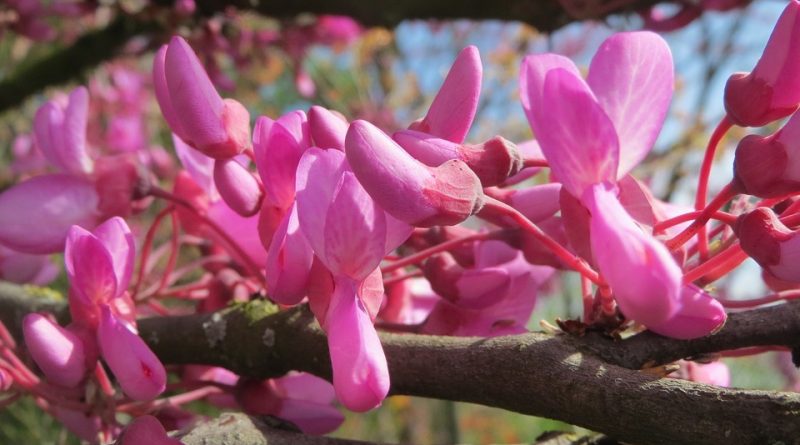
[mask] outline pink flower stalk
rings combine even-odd
[[[782,223],[776,214],[770,208],[760,207],[752,211],[739,216],[734,229],[743,250],[762,267],[778,279],[795,283],[800,283],[800,270],[797,266],[797,262],[800,257],[800,238],[797,231],[791,229]]]
[[[451,159],[457,159],[466,163],[479,178],[483,186],[487,187],[501,184],[509,177],[515,175],[522,167],[522,156],[516,146],[511,142],[499,136],[490,139],[483,143],[474,145],[460,144],[444,139],[433,137],[425,133],[412,130],[404,130],[395,133],[392,138],[417,160],[431,167],[436,167]]]
[[[483,195],[480,180],[461,160],[450,160],[436,167],[428,167],[413,158],[382,131],[365,121],[357,120],[350,125],[345,142],[347,159],[358,180],[376,202],[395,218],[415,226],[453,225],[462,221],[479,210],[483,204]]]
[[[800,114],[795,113],[780,130],[770,136],[752,135],[745,136],[738,144],[735,155],[733,185],[738,191],[763,198],[778,197],[800,191]]]
[[[87,359],[82,341],[77,335],[55,323],[45,316],[37,313],[33,313],[26,316],[23,321],[23,332],[26,346],[33,359],[48,379],[55,384],[66,387],[75,387],[82,382],[87,372]]]
[[[482,66],[478,49],[474,46],[468,46],[460,52],[447,75],[442,86],[433,101],[425,117],[409,126],[409,129],[429,134],[433,136],[454,142],[459,144],[463,142],[472,124],[478,106],[482,79]]]
[[[135,418],[121,433],[114,445],[181,445],[184,443],[179,440],[169,437],[161,423],[155,417],[148,415]]]
[[[261,381],[250,381],[241,386],[238,396],[239,401],[246,412],[256,415],[268,415],[280,417],[293,423],[307,434],[321,435],[334,431],[344,422],[344,415],[331,404],[335,401],[335,392],[332,385],[319,377],[304,373],[292,372],[283,377]]]
[[[250,124],[248,111],[238,102],[232,99],[222,99],[218,94],[196,55],[186,41],[180,37],[175,36],[156,53],[153,69],[153,78],[156,96],[162,112],[172,131],[188,144],[210,157],[217,159],[228,159],[240,153],[250,146]]]
[[[800,39],[800,0],[790,0],[779,19],[761,56],[752,72],[733,74],[728,80],[725,90],[725,108],[730,119],[737,125],[758,127],[792,114],[800,104]]]
[[[67,104],[63,104],[53,100],[47,102],[37,110],[34,122],[34,133],[37,145],[49,162],[63,172],[79,176],[85,176],[91,173],[93,169],[93,162],[87,153],[86,132],[89,103],[89,97],[88,90],[84,87],[78,87],[70,93]]]
[[[297,211],[300,227],[316,255],[333,276],[333,288],[326,306],[315,310],[327,332],[333,370],[334,384],[338,397],[347,408],[357,411],[369,410],[380,404],[389,390],[389,379],[385,356],[372,323],[380,303],[370,310],[371,302],[366,293],[382,297],[382,283],[378,280],[380,289],[373,293],[368,288],[371,282],[368,278],[373,275],[385,254],[398,246],[410,235],[410,227],[392,220],[361,186],[347,164],[344,153],[337,150],[322,150],[311,147],[301,158],[297,171]]]

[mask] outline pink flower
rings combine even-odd
[[[216,91],[195,53],[183,38],[175,36],[156,53],[153,69],[153,78],[156,96],[163,115],[173,132],[188,144],[210,157],[217,159],[227,159],[236,155],[250,146],[250,133],[249,112],[238,102],[231,99],[222,99]]]
[[[47,102],[38,109],[34,121],[34,133],[37,145],[49,162],[65,173],[81,176],[89,175],[93,169],[93,161],[88,155],[86,143],[86,132],[89,103],[89,95],[86,87],[79,87],[71,92],[66,105],[53,100]]]
[[[255,214],[260,210],[263,193],[261,186],[250,171],[244,166],[234,159],[228,159],[224,160],[216,160],[214,168],[214,180],[221,197],[229,206],[233,210],[245,217],[251,216]]]
[[[0,245],[0,279],[16,283],[23,284],[27,283],[42,286],[47,285],[58,276],[59,270],[47,255],[34,255],[17,252]]]
[[[735,124],[743,126],[762,126],[793,113],[800,103],[800,38],[800,21],[797,16],[800,12],[800,0],[790,0],[777,23],[760,59],[751,73],[736,73],[729,78],[725,90],[725,107],[729,117]]]
[[[77,335],[53,322],[45,316],[37,313],[32,313],[25,317],[23,323],[23,332],[26,346],[32,357],[49,381],[65,387],[75,387],[83,380],[87,372],[87,359],[82,341]]]
[[[115,445],[181,445],[184,443],[168,436],[164,428],[161,424],[155,417],[148,415],[144,415],[133,420],[123,431],[115,443]]]
[[[445,139],[459,144],[463,142],[472,124],[478,106],[482,77],[482,67],[478,49],[474,46],[468,46],[460,52],[447,75],[442,86],[433,101],[425,117],[409,126],[409,129],[430,134],[435,137]]]
[[[270,205],[284,210],[289,208],[295,198],[295,179],[297,167],[302,155],[310,145],[310,140],[308,119],[303,111],[294,111],[286,114],[274,122],[265,117],[260,117],[257,122],[253,142],[257,168],[266,191],[265,199]]]
[[[342,116],[325,108],[316,105],[309,108],[308,119],[308,123],[310,135],[314,142],[314,146],[325,149],[334,148],[343,151],[345,146],[345,138],[349,124]]]
[[[417,226],[451,225],[459,223],[480,209],[483,203],[482,187],[479,178],[460,160],[450,160],[434,168],[426,166],[413,158],[383,132],[367,122],[361,120],[352,122],[345,141],[347,159],[360,183],[373,199],[394,217],[409,224]]]
[[[672,338],[683,339],[691,339],[708,335],[720,329],[724,323],[727,316],[724,308],[718,301],[696,286],[690,284],[684,286],[679,297],[679,309],[671,318],[659,324],[653,325],[648,325],[648,329],[659,334]]]

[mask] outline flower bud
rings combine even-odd
[[[237,161],[233,159],[217,160],[214,167],[214,181],[218,190],[220,195],[228,206],[237,213],[243,216],[252,216],[260,210],[263,193],[261,187],[253,175],[243,166]]]
[[[789,115],[795,111],[800,103],[800,21],[797,16],[800,12],[800,0],[791,0],[784,10],[776,25],[760,59],[751,73],[736,73],[729,78],[725,88],[725,107],[729,117],[735,124],[742,126],[763,126],[771,122]]]
[[[310,108],[308,114],[308,124],[310,134],[314,142],[314,146],[325,149],[332,148],[340,150],[344,150],[344,144],[348,126],[348,122],[339,115],[325,108],[315,105]]]
[[[428,167],[413,158],[383,132],[366,121],[359,120],[352,123],[346,137],[346,154],[353,171],[361,184],[375,201],[388,213],[400,220],[415,226],[454,225],[462,221],[479,210],[483,205],[483,195],[480,180],[461,160],[450,160],[434,168]]]
[[[739,216],[733,230],[739,239],[742,249],[765,269],[778,279],[791,282],[800,282],[800,269],[796,266],[800,253],[800,237],[797,236],[797,232],[790,229],[782,223],[771,209],[761,207]]]
[[[77,335],[53,322],[45,316],[33,312],[23,319],[23,332],[26,346],[32,357],[49,381],[64,387],[75,387],[81,382],[86,374],[87,370],[83,343]]]

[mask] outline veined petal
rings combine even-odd
[[[108,306],[102,305],[101,314],[97,338],[102,356],[119,382],[125,394],[135,400],[150,400],[156,397],[164,391],[166,384],[166,372],[163,365],[140,337],[131,331],[113,315]]]
[[[103,223],[93,230],[93,234],[100,240],[108,252],[112,261],[115,275],[117,280],[117,293],[123,293],[127,288],[132,274],[135,258],[135,241],[132,233],[125,220],[119,217],[113,217]]]
[[[580,72],[571,60],[561,55],[546,53],[526,56],[521,65],[519,82],[520,86],[520,97],[522,105],[535,136],[538,138],[543,129],[540,118],[543,114],[549,112],[551,105],[543,101],[543,94],[546,75],[552,70],[559,68],[564,69],[580,78]],[[519,146],[524,151],[524,143]]]
[[[173,133],[183,140],[191,141],[181,125],[180,120],[177,113],[173,107],[166,75],[166,57],[168,45],[161,45],[154,58],[153,65],[153,82],[155,95],[163,116]]]
[[[261,146],[256,150],[264,153],[258,167],[266,190],[266,197],[272,204],[283,208],[288,208],[295,196],[295,183],[299,160],[309,146],[308,125],[306,114],[301,111],[295,111],[282,116],[269,127],[269,136],[263,141],[264,128],[260,128],[261,136],[257,145]],[[262,121],[262,127],[266,124]]]
[[[592,60],[587,80],[599,103],[613,123],[619,140],[619,164],[617,179],[623,177],[649,153],[663,125],[670,103],[674,87],[673,61],[669,47],[662,37],[652,32],[642,31],[615,34],[603,42]]]
[[[335,290],[332,296],[326,319],[326,328],[333,372],[333,381],[337,396],[344,406],[353,411],[362,412],[377,407],[387,395],[390,386],[387,362],[380,341],[367,311],[356,295],[356,283],[346,278],[338,278],[336,282]]]
[[[447,75],[443,84],[433,101],[426,116],[421,122],[413,124],[409,129],[420,131],[458,143],[463,142],[472,124],[478,105],[482,79],[482,66],[478,49],[474,46],[468,46],[460,52]]]
[[[68,230],[73,224],[91,228],[96,224],[99,197],[93,184],[81,178],[59,174],[34,177],[16,185],[0,194],[0,243],[20,252],[41,254],[60,252],[63,248]]]
[[[542,102],[550,105],[548,112],[540,114],[539,119],[542,128],[537,137],[553,173],[569,192],[577,197],[581,197],[586,189],[592,185],[604,182],[613,183],[616,179],[619,157],[619,145],[613,123],[602,109],[583,80],[569,71],[557,67],[548,73],[544,83]]]
[[[681,306],[680,298],[682,290],[682,271],[666,247],[642,231],[624,209],[613,192],[601,184],[590,188],[583,200],[591,211],[590,228],[592,249],[598,268],[613,290],[616,300],[625,316],[648,326],[654,326],[664,323],[676,314]]]
[[[386,243],[386,223],[384,213],[361,186],[353,173],[345,170],[341,177],[326,216],[324,229],[325,253],[321,258],[334,275],[343,274],[357,281],[365,279],[380,263],[385,253]]]
[[[345,168],[346,161],[343,153],[335,150],[323,150],[316,148],[311,148],[305,152],[298,165],[296,182],[297,190],[297,209],[300,227],[311,246],[320,258],[326,256],[325,223],[329,208],[334,197],[334,193]]]

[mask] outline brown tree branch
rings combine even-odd
[[[582,337],[536,333],[487,339],[380,333],[392,379],[392,393],[476,403],[561,420],[607,434],[619,440],[640,444],[712,444],[729,441],[743,444],[800,443],[800,394],[720,388],[681,380],[659,378],[637,369],[647,362],[664,363],[688,356],[750,346],[771,345],[794,346],[800,336],[800,301],[731,315],[727,324],[717,334],[691,341],[670,340],[647,332],[620,342],[598,336]],[[267,302],[253,302],[209,314],[139,320],[140,334],[166,364],[196,363],[221,366],[245,376],[264,378],[278,376],[292,369],[308,372],[330,379],[331,369],[325,336],[305,305],[279,312]]]

